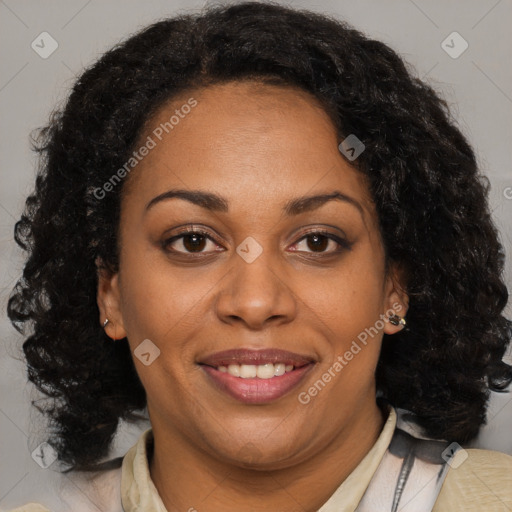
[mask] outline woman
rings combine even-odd
[[[34,331],[23,344],[31,382],[54,400],[47,413],[57,427],[51,443],[61,461],[82,478],[77,496],[63,499],[63,510],[187,511],[277,511],[500,510],[512,505],[510,456],[486,450],[463,450],[483,425],[490,390],[504,391],[512,380],[512,368],[501,360],[511,338],[510,322],[502,315],[508,296],[502,279],[503,251],[487,205],[487,181],[479,174],[471,147],[450,120],[447,107],[428,86],[410,75],[394,51],[340,22],[309,12],[252,2],[157,22],[110,51],[80,77],[64,109],[56,114],[41,135],[42,170],[16,230],[16,241],[30,253],[23,275],[8,303],[13,325],[33,324]],[[146,406],[151,425],[124,457],[102,466],[120,419],[135,420]],[[30,504],[17,510],[48,510],[41,505]]]

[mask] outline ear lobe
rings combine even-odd
[[[99,322],[104,328],[107,335],[114,340],[121,339],[128,336],[124,327],[123,316],[121,310],[121,305],[119,283],[119,273],[111,273],[103,264],[101,259],[97,258],[96,263],[98,280],[97,295],[97,302],[100,314]],[[107,318],[108,322],[104,325]]]
[[[386,304],[384,333],[389,334],[394,334],[402,330],[405,326],[398,320],[405,319],[409,305],[409,297],[406,290],[406,280],[404,271],[396,266],[393,266],[387,277],[386,288],[386,297],[385,304]],[[389,318],[395,315],[394,319],[394,323],[389,322]],[[394,325],[395,322],[399,325]]]

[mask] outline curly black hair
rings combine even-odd
[[[367,148],[352,164],[367,177],[379,217],[387,262],[397,262],[405,273],[409,300],[406,330],[384,338],[376,376],[378,390],[395,406],[417,413],[420,424],[431,437],[466,443],[474,438],[484,423],[490,391],[504,391],[512,382],[512,368],[501,360],[512,336],[511,323],[502,314],[509,296],[503,280],[504,252],[488,206],[489,181],[478,170],[474,152],[452,118],[447,103],[429,86],[416,77],[407,64],[390,48],[332,17],[270,3],[250,2],[217,7],[156,22],[112,48],[78,78],[63,108],[57,109],[33,141],[41,160],[34,191],[27,199],[24,212],[15,227],[15,240],[28,254],[24,270],[8,301],[8,314],[14,326],[27,337],[22,346],[28,365],[28,378],[51,402],[45,409],[53,429],[52,443],[71,470],[91,468],[108,453],[120,419],[135,421],[146,404],[146,394],[136,372],[126,339],[111,343],[98,321],[96,260],[113,273],[119,269],[119,211],[124,183],[108,191],[104,200],[97,192],[130,157],[143,127],[160,106],[179,94],[212,84],[245,79],[297,87],[312,94],[325,108],[342,138],[354,133]],[[33,327],[29,336],[24,326]]]

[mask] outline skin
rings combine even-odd
[[[192,96],[198,103],[136,167],[125,186],[120,219],[120,268],[115,275],[100,272],[98,294],[101,324],[108,317],[107,334],[116,340],[127,336],[132,351],[147,338],[160,349],[160,354],[148,367],[134,356],[135,365],[146,392],[156,447],[149,463],[151,477],[168,511],[196,509],[202,511],[314,511],[322,506],[373,446],[387,418],[375,402],[375,372],[383,333],[393,334],[403,328],[389,323],[307,404],[298,403],[298,394],[309,389],[349,348],[354,339],[394,305],[399,315],[405,317],[408,301],[395,266],[385,272],[385,256],[376,213],[365,178],[338,151],[339,140],[334,125],[314,97],[298,89],[247,81],[227,83],[189,92],[162,107],[140,135],[141,142]],[[313,357],[317,363],[298,387],[272,404],[246,405],[216,389],[196,361],[219,350],[242,348],[280,348]],[[229,212],[213,212],[181,199],[167,199],[144,211],[151,199],[173,188],[194,189],[216,193],[229,201]],[[286,201],[305,195],[328,193],[337,190],[354,199],[361,209],[346,201],[330,201],[314,210],[287,217],[281,210]],[[185,236],[164,248],[162,244],[187,223],[202,228],[212,237],[195,246]],[[235,250],[250,235],[264,250],[250,265]],[[322,245],[304,235],[307,230],[324,229],[352,244],[347,248],[325,238]]]

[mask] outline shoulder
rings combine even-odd
[[[98,512],[97,503],[101,503],[105,510],[112,512],[122,512],[121,495],[121,467],[122,457],[98,465],[99,470],[89,472],[75,471],[64,476],[60,474],[56,481],[51,484],[53,499],[48,499],[47,506],[34,502],[30,502],[7,512]]]
[[[498,512],[512,510],[512,456],[497,451],[477,449],[458,450],[452,461],[439,495],[432,512],[457,511],[471,512],[475,511]]]

